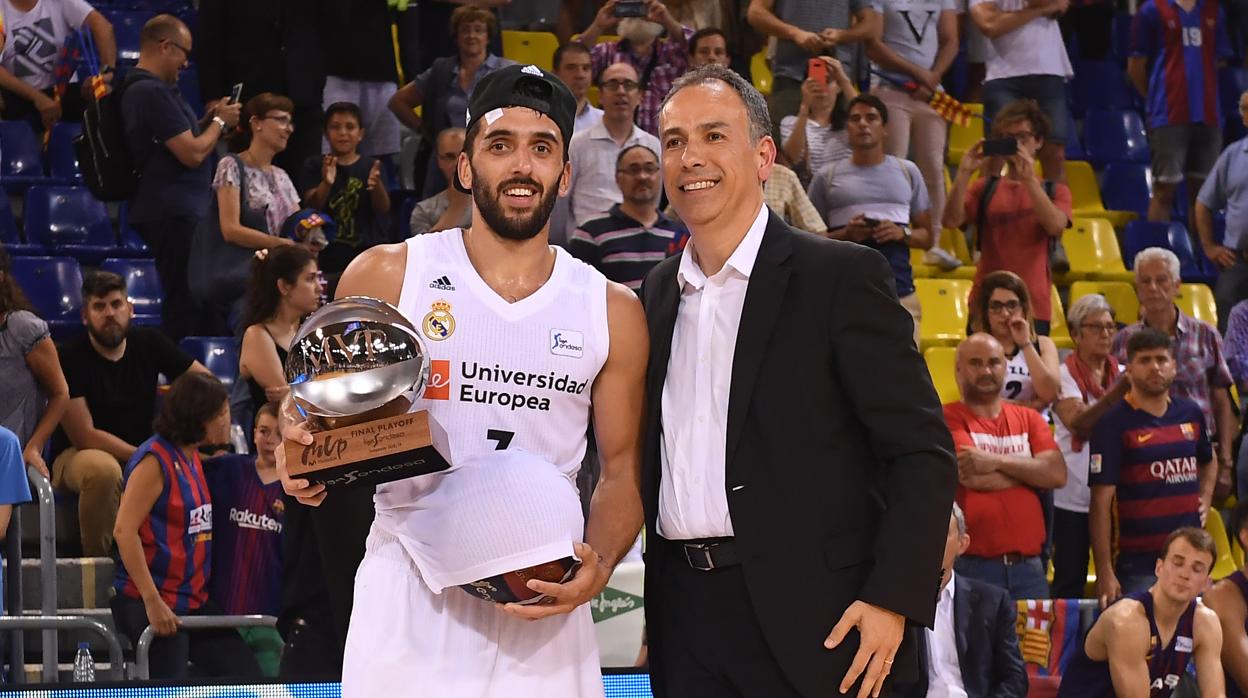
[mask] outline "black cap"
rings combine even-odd
[[[574,130],[577,101],[563,81],[554,75],[534,65],[509,65],[493,71],[480,80],[469,98],[466,119],[466,129],[471,130],[475,122],[493,111],[507,107],[527,107],[546,115],[557,124],[562,137],[565,154]],[[454,184],[459,191],[468,192],[456,175]]]

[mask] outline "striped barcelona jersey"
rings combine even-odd
[[[227,455],[208,460],[205,464],[205,472],[213,504],[213,575],[210,580],[210,596],[225,614],[259,614],[278,615],[281,610],[282,566],[282,533],[285,523],[285,502],[280,481],[264,485],[255,469],[255,456]]]
[[[1184,398],[1171,398],[1164,415],[1160,417],[1136,408],[1127,399],[1110,409],[1096,426],[1091,442],[1089,466],[1089,485],[1116,486],[1117,539],[1118,565],[1142,565],[1151,570],[1168,534],[1182,526],[1199,526],[1199,465],[1211,461],[1212,453],[1201,410],[1195,403]]]
[[[1152,594],[1147,590],[1122,597],[1115,604],[1127,599],[1136,600],[1143,605],[1150,627],[1150,649],[1146,658],[1149,670],[1150,698],[1166,698],[1172,695],[1187,667],[1194,647],[1193,625],[1197,602],[1190,602],[1177,623],[1173,637],[1163,647],[1160,633],[1155,620]],[[1086,638],[1084,638],[1063,675],[1058,694],[1059,698],[1094,698],[1111,697],[1115,695],[1108,661],[1091,660],[1086,653]]]
[[[1243,597],[1246,604],[1248,604],[1248,578],[1242,570],[1238,570],[1227,578],[1237,587]],[[1228,671],[1225,677],[1225,686],[1227,698],[1244,698],[1248,695],[1241,688]],[[1248,632],[1248,620],[1245,621],[1245,632]]]
[[[201,607],[207,599],[207,581],[211,573],[212,505],[198,452],[185,453],[161,436],[153,436],[141,445],[126,466],[124,476],[126,482],[141,459],[150,454],[154,456],[162,474],[162,490],[148,516],[138,530],[147,564],[160,595],[174,613],[181,615]],[[118,592],[136,599],[141,598],[139,590],[122,565],[118,565],[114,585]]]
[[[1146,109],[1149,127],[1194,123],[1201,123],[1221,129],[1223,119],[1219,108],[1218,61],[1231,57],[1231,50],[1225,15],[1217,0],[1198,0],[1192,11],[1188,13],[1173,0],[1153,0],[1141,6],[1132,25],[1131,54],[1144,57],[1152,63]]]
[[[682,250],[689,239],[689,235],[683,224],[673,221],[661,213],[652,225],[644,225],[626,214],[617,203],[608,212],[587,221],[576,230],[569,240],[568,250],[572,255],[597,269],[610,280],[623,284],[634,290],[639,290],[647,273],[658,263]]]

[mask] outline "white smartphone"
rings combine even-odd
[[[235,83],[231,91],[230,98],[230,103],[236,103],[240,100],[243,88],[243,83]]]

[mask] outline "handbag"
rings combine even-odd
[[[187,274],[188,287],[195,299],[207,305],[227,306],[242,298],[246,291],[251,272],[251,263],[256,250],[225,241],[220,224],[220,214],[217,197],[213,195],[207,215],[200,220],[193,235]],[[225,156],[234,160],[239,171],[240,221],[241,225],[269,234],[265,208],[254,212],[248,205],[245,167],[239,156],[233,154]]]

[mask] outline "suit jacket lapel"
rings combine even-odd
[[[963,584],[956,591],[954,597],[954,631],[958,658],[960,666],[965,666],[964,662],[968,661],[968,642],[967,637],[970,630],[972,609],[979,603],[974,590],[967,585]]]
[[[646,445],[647,453],[643,453],[643,499],[656,513],[659,481],[661,474],[661,399],[668,366],[675,323],[680,301],[680,290],[677,282],[678,260],[652,279],[655,284],[653,300],[649,298],[646,309],[650,339],[650,352],[646,383],[648,405],[646,425]]]

